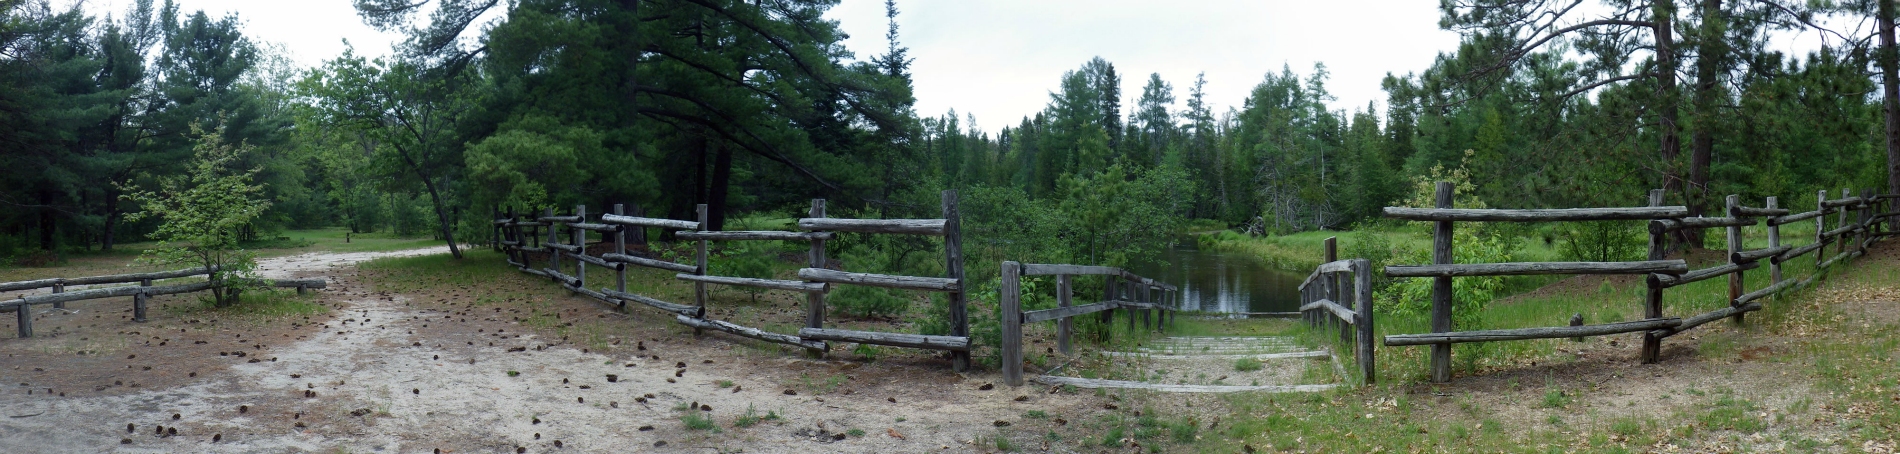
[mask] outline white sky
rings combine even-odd
[[[1331,75],[1326,89],[1337,98],[1332,108],[1352,111],[1386,98],[1378,83],[1389,72],[1401,75],[1428,67],[1440,50],[1456,49],[1458,35],[1438,28],[1437,1],[1422,0],[1184,0],[1168,2],[1125,0],[984,0],[934,1],[898,0],[900,41],[916,60],[912,68],[919,115],[940,116],[953,107],[960,116],[974,113],[982,129],[994,132],[1044,108],[1063,74],[1098,56],[1110,61],[1123,76],[1124,117],[1137,98],[1149,74],[1158,73],[1173,86],[1180,109],[1197,73],[1206,71],[1206,97],[1217,113],[1240,104],[1265,75],[1289,66],[1304,79],[1317,61],[1324,62]],[[884,0],[844,0],[830,13],[852,37],[845,43],[863,59],[885,52]]]
[[[1198,72],[1206,72],[1206,97],[1217,113],[1239,105],[1264,75],[1289,66],[1304,79],[1317,61],[1327,65],[1333,110],[1356,111],[1375,101],[1382,113],[1385,96],[1378,83],[1388,73],[1402,74],[1425,70],[1439,52],[1456,48],[1458,35],[1437,28],[1437,2],[1428,0],[1182,0],[1167,2],[1127,0],[898,0],[900,43],[910,49],[918,114],[937,117],[954,108],[960,117],[973,113],[981,129],[995,132],[1043,109],[1064,72],[1076,69],[1092,57],[1104,57],[1123,75],[1124,116],[1130,110],[1150,72],[1173,84],[1179,110]],[[362,24],[348,0],[177,0],[186,13],[202,9],[216,16],[236,10],[253,40],[283,44],[298,65],[309,67],[340,55],[348,38],[360,56],[384,56],[401,35],[379,33]],[[827,14],[852,36],[844,43],[863,60],[886,50],[884,0],[843,0]],[[1800,57],[1819,42],[1810,31],[1794,38],[1777,39],[1781,47]],[[121,14],[131,0],[83,0],[91,12]]]
[[[244,33],[255,41],[282,44],[296,63],[305,67],[314,67],[341,54],[344,49],[343,40],[348,39],[358,55],[373,56],[387,55],[392,45],[403,40],[400,34],[378,32],[363,24],[349,0],[175,0],[183,16],[202,10],[214,18],[221,18],[228,12],[236,12],[245,26]],[[128,0],[79,0],[85,2],[87,9],[102,17],[107,13],[120,18],[134,1]],[[154,0],[155,8],[163,4],[165,0]]]

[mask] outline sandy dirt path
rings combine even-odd
[[[625,340],[647,347],[603,354],[555,339],[544,339],[499,314],[448,311],[411,304],[410,296],[379,292],[355,280],[352,264],[380,257],[447,252],[438,248],[384,253],[308,254],[262,260],[262,275],[274,278],[332,276],[326,298],[339,303],[326,320],[314,320],[296,340],[260,345],[248,361],[232,358],[176,386],[111,390],[95,395],[53,395],[51,384],[15,387],[0,395],[0,452],[554,452],[962,452],[980,449],[973,443],[1012,422],[1022,429],[1050,422],[1019,417],[1031,409],[1069,415],[1101,407],[1096,396],[1055,394],[1037,387],[978,389],[996,377],[957,375],[938,365],[817,360],[747,348],[740,340],[712,335],[696,338],[680,327],[681,335]],[[681,419],[688,413],[706,416],[718,430],[692,430]],[[754,416],[776,415],[780,418],[739,427],[749,408]],[[110,361],[138,354],[139,345],[103,357]],[[15,361],[6,372],[26,375],[28,365]],[[628,317],[600,307],[592,317]],[[43,386],[47,392],[17,392]],[[659,323],[652,317],[631,323]],[[1077,448],[1057,444],[1058,452]]]

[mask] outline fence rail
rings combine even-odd
[[[1741,321],[1745,313],[1761,309],[1760,300],[1787,290],[1806,286],[1833,264],[1862,255],[1868,245],[1894,233],[1881,231],[1883,225],[1891,227],[1900,214],[1885,212],[1883,207],[1900,195],[1875,195],[1865,190],[1859,197],[1844,189],[1838,199],[1829,199],[1825,190],[1817,194],[1816,210],[1797,214],[1779,206],[1777,197],[1767,197],[1762,208],[1744,206],[1735,194],[1725,198],[1725,217],[1689,217],[1686,208],[1662,205],[1662,190],[1651,190],[1648,207],[1535,210],[1452,209],[1452,186],[1441,181],[1437,187],[1436,208],[1385,208],[1387,218],[1434,222],[1434,264],[1389,266],[1384,269],[1389,277],[1428,277],[1434,279],[1430,333],[1386,335],[1383,342],[1388,346],[1432,345],[1431,374],[1433,382],[1450,381],[1450,347],[1452,343],[1555,338],[1576,338],[1643,331],[1642,361],[1649,364],[1658,360],[1662,339],[1724,317]],[[1454,332],[1452,328],[1452,278],[1467,276],[1511,276],[1541,274],[1647,274],[1644,320],[1581,326],[1581,317],[1573,317],[1573,326]],[[1452,237],[1454,221],[1526,222],[1648,220],[1649,252],[1648,261],[1452,264]],[[1726,228],[1727,240],[1726,263],[1692,271],[1683,260],[1664,260],[1667,235],[1678,231]],[[1686,318],[1663,316],[1664,289],[1723,276],[1729,277],[1729,306]],[[1778,226],[1811,219],[1816,222],[1814,243],[1796,248],[1782,244]],[[1817,272],[1799,281],[1785,280],[1780,264],[1808,254],[1816,254]],[[1305,295],[1303,311],[1323,311],[1339,319],[1358,314],[1322,295]],[[1760,262],[1768,261],[1773,284],[1751,292],[1744,292],[1743,273],[1760,267]],[[1766,225],[1769,244],[1764,248],[1743,251],[1742,227]],[[1829,214],[1837,215],[1835,227],[1828,230],[1826,222]],[[1839,247],[1832,257],[1824,252],[1831,244]],[[1848,221],[1848,213],[1857,213],[1857,220]]]
[[[1054,320],[1058,322],[1058,350],[1065,354],[1072,353],[1073,317],[1099,313],[1103,323],[1111,322],[1113,309],[1126,309],[1130,330],[1135,327],[1136,314],[1140,313],[1143,327],[1158,329],[1171,322],[1179,309],[1178,288],[1114,267],[1060,264],[1027,264],[1011,261],[1001,263],[1001,275],[999,301],[1001,317],[1001,360],[1005,384],[1012,386],[1024,385],[1022,325]],[[1057,276],[1057,308],[1029,311],[1022,311],[1021,279],[1026,276]],[[1104,301],[1077,306],[1073,304],[1073,277],[1083,275],[1101,275],[1105,281]]]
[[[598,222],[588,222],[585,206],[576,206],[571,215],[556,216],[550,208],[532,221],[523,221],[511,209],[495,221],[498,239],[495,246],[508,255],[508,262],[520,271],[553,279],[571,291],[625,308],[629,301],[675,314],[677,322],[694,328],[695,333],[712,330],[759,340],[799,346],[820,357],[830,348],[825,340],[951,351],[957,371],[968,370],[970,345],[955,191],[943,191],[943,219],[845,219],[825,217],[826,200],[814,199],[809,216],[796,221],[801,231],[703,231],[707,223],[706,205],[698,205],[698,220],[690,221],[625,215],[625,205],[614,205],[612,213],[600,215]],[[836,285],[860,285],[950,293],[951,335],[942,336],[843,330],[825,327],[825,295]],[[904,276],[849,272],[827,268],[826,242],[835,238],[837,232],[943,236],[947,275],[943,277]],[[709,318],[707,284],[802,292],[807,295],[807,324],[796,334],[775,333]],[[709,275],[708,243],[712,241],[801,241],[809,243],[808,267],[798,270],[798,280]],[[694,284],[694,305],[678,304],[626,291],[625,278],[627,265],[673,271],[676,279]],[[696,255],[691,265],[627,254],[628,236],[643,237],[645,228],[671,229],[676,240],[694,242]],[[587,289],[587,264],[613,269],[617,275],[615,288]],[[612,237],[614,252],[594,256],[587,253],[585,230]],[[546,268],[531,267],[530,253],[548,253]],[[563,273],[562,257],[574,257],[574,276]],[[558,235],[564,225],[568,234],[565,242]],[[540,227],[547,227],[544,242]]]
[[[1359,374],[1356,378],[1364,384],[1376,382],[1374,347],[1375,328],[1372,289],[1372,268],[1369,260],[1363,259],[1340,260],[1337,256],[1337,237],[1329,237],[1324,242],[1324,262],[1299,285],[1300,299],[1299,313],[1310,326],[1328,325],[1339,331],[1343,342],[1351,343]]]
[[[56,278],[0,283],[0,291],[12,291],[51,288],[52,293],[37,295],[24,295],[12,300],[0,301],[0,312],[15,311],[18,338],[33,338],[32,306],[50,304],[62,310],[67,302],[122,297],[133,297],[133,322],[148,322],[148,299],[153,296],[196,292],[215,288],[211,282],[201,282],[164,286],[153,286],[153,281],[196,276],[207,276],[221,268],[214,266],[206,268],[192,268],[168,271],[69,278]],[[289,280],[265,280],[268,286],[282,288],[295,288],[300,295],[313,288],[319,289],[328,287],[325,279],[293,279]],[[72,285],[91,285],[125,283],[138,282],[138,286],[119,286],[68,291],[66,287]]]

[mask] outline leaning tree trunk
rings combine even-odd
[[[452,256],[456,259],[464,258],[454,238],[452,225],[436,186],[432,180],[424,178],[425,185],[432,199],[435,213],[437,215],[439,228],[451,251]]]
[[[1882,75],[1882,83],[1885,112],[1886,139],[1889,193],[1900,194],[1900,49],[1896,49],[1895,16],[1895,6],[1890,0],[1877,1],[1880,41],[1879,62]]]

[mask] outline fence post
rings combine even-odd
[[[1875,232],[1875,227],[1872,222],[1872,215],[1875,214],[1873,210],[1876,205],[1873,201],[1874,191],[1870,189],[1863,189],[1861,193],[1863,202],[1859,211],[1858,221],[1861,228],[1860,233],[1857,237],[1856,246],[1856,250],[1864,254],[1868,244],[1868,240],[1872,239]]]
[[[1058,320],[1058,350],[1065,354],[1072,354],[1071,337],[1073,333],[1073,317],[1064,317]],[[1057,285],[1058,305],[1065,308],[1072,306],[1073,276],[1066,274],[1059,274],[1057,278]]]
[[[1343,282],[1334,273],[1326,273],[1321,276],[1328,299],[1345,307],[1350,307],[1350,303],[1345,301],[1345,296],[1341,290]],[[1338,260],[1337,245],[1337,236],[1326,238],[1323,243],[1324,257],[1323,263],[1330,263]],[[1349,341],[1352,333],[1346,329],[1347,324],[1345,320],[1340,320],[1335,316],[1324,316],[1328,321],[1329,325],[1338,329],[1342,341]]]
[[[960,234],[960,222],[958,193],[954,190],[944,190],[941,194],[943,216],[945,221],[944,230],[944,244],[946,255],[946,277],[953,279],[959,284],[958,291],[948,294],[952,333],[955,336],[966,337],[970,336],[966,299],[967,292]],[[971,358],[968,351],[952,351],[953,369],[958,372],[969,371]]]
[[[1645,279],[1648,288],[1645,303],[1645,318],[1650,319],[1663,318],[1663,287],[1654,279]],[[1662,337],[1646,330],[1643,334],[1643,345],[1640,353],[1641,363],[1652,364],[1659,361]],[[1648,247],[1648,260],[1664,260],[1667,252],[1667,234],[1651,233]],[[1648,195],[1648,206],[1653,207],[1662,206],[1665,193],[1664,189],[1652,189]]]
[[[1099,312],[1098,319],[1102,326],[1099,340],[1104,341],[1109,340],[1114,311],[1112,307]],[[1103,302],[1112,302],[1117,300],[1117,276],[1103,275],[1105,285]]]
[[[572,225],[576,223],[569,223],[571,241],[579,248],[575,262],[576,266],[576,280],[575,287],[585,289],[586,285],[586,261],[580,260],[578,256],[587,255],[586,246],[587,231]],[[575,213],[580,219],[579,223],[586,223],[586,213],[585,204],[575,206]]]
[[[1368,259],[1354,259],[1353,267],[1355,298],[1355,319],[1354,324],[1357,337],[1355,341],[1355,351],[1364,384],[1370,385],[1376,382],[1374,348],[1374,312],[1371,265]]]
[[[806,327],[818,329],[822,329],[826,314],[825,299],[825,294],[821,292],[806,292],[807,322]],[[825,240],[812,240],[810,244],[808,255],[808,265],[813,268],[825,268],[828,261]],[[826,216],[826,199],[812,199],[809,217],[814,218],[822,218]],[[823,358],[828,352],[824,349],[808,349],[807,354],[817,358]]]
[[[1143,304],[1148,304],[1148,308],[1142,308],[1142,331],[1150,331],[1153,327],[1153,315],[1155,315],[1155,308],[1152,307],[1155,302],[1155,287],[1146,283],[1142,283],[1142,293],[1139,297]]]
[[[31,305],[22,303],[18,306],[16,311],[18,338],[29,338],[33,336]]]
[[[695,274],[701,276],[709,275],[708,264],[708,241],[703,238],[697,241],[696,250],[696,265]],[[706,308],[708,296],[705,282],[694,281],[695,301],[698,311],[703,319],[708,312]],[[696,204],[696,214],[697,230],[706,230],[708,219],[708,206],[704,204]],[[695,327],[694,331],[695,335],[703,334],[703,329]]]
[[[631,226],[617,225],[615,229],[614,237],[615,245],[615,252],[622,255],[626,254],[627,233],[626,230]],[[618,264],[615,268],[616,274],[616,290],[620,292],[626,292],[626,281],[625,264]],[[619,215],[625,215],[625,208],[624,204],[614,204],[612,210],[612,214]],[[625,300],[619,302],[621,308],[625,308]]]
[[[1022,317],[1020,299],[1020,274],[1022,270],[1018,262],[1006,261],[1001,264],[1001,279],[999,293],[999,299],[1001,326],[1001,360],[1005,384],[1012,386],[1023,386]]]
[[[1852,235],[1852,231],[1844,233],[1836,239],[1840,242],[1837,250],[1837,254],[1849,252],[1849,242],[1846,240]],[[1838,211],[1836,228],[1844,227],[1848,225],[1847,217],[1849,209],[1848,207],[1841,207]],[[1841,188],[1841,198],[1844,199],[1850,197],[1851,193],[1850,189]]]
[[[1310,284],[1304,284],[1298,288],[1299,297],[1298,300],[1298,309],[1301,320],[1311,327],[1313,321],[1310,310],[1305,310],[1305,305],[1311,302],[1310,293]]]
[[[1779,236],[1779,226],[1775,224],[1764,222],[1767,226],[1767,233],[1769,240],[1768,247],[1772,249],[1780,247],[1781,243]],[[1780,284],[1783,280],[1783,276],[1781,265],[1776,260],[1769,260],[1770,264],[1771,285],[1775,285]],[[1772,209],[1779,208],[1778,197],[1770,196],[1765,198],[1765,208]]]
[[[1824,214],[1815,218],[1816,222],[1815,234],[1817,243],[1824,243],[1826,239],[1823,233],[1826,232],[1825,225],[1825,220],[1826,216]],[[1820,264],[1824,263],[1827,256],[1825,245],[1817,249],[1815,254],[1816,268],[1812,274],[1817,275],[1821,272]],[[1827,195],[1827,190],[1819,190],[1817,194],[1817,211],[1823,211],[1826,209],[1824,205]],[[1808,279],[1814,279],[1813,275]]]
[[[1129,332],[1134,333],[1136,326],[1136,316],[1134,307],[1128,307],[1123,309],[1127,317],[1127,327]],[[1133,303],[1139,303],[1140,298],[1135,287],[1140,283],[1130,281],[1127,285],[1128,300]],[[1119,275],[1112,278],[1121,279]]]
[[[147,321],[148,295],[142,290],[138,293],[134,294],[134,316],[133,321],[142,323]],[[140,287],[150,287],[152,283],[152,279],[142,279]]]
[[[1739,269],[1728,275],[1728,299],[1733,307],[1740,307],[1736,302],[1737,298],[1743,295],[1744,277],[1744,270]],[[1727,243],[1729,260],[1730,264],[1739,264],[1735,259],[1735,254],[1742,251],[1741,226],[1728,226],[1727,231]],[[1730,194],[1725,199],[1725,213],[1734,213],[1736,208],[1739,204],[1739,194]],[[1739,324],[1745,322],[1745,312],[1737,311],[1731,317],[1732,322]]]
[[[1431,325],[1433,333],[1446,333],[1452,331],[1453,282],[1451,277],[1435,277],[1433,284],[1432,314]],[[1435,224],[1433,251],[1434,264],[1450,264],[1454,263],[1453,248],[1453,221],[1439,221]],[[1432,345],[1431,360],[1431,373],[1432,381],[1438,383],[1450,382],[1451,376],[1451,360],[1452,346],[1449,342]],[[1453,208],[1453,186],[1451,182],[1437,182],[1435,202],[1437,208],[1446,209]]]
[[[545,244],[549,246],[548,248],[550,268],[556,271],[560,270],[560,251],[550,246],[558,243],[557,230],[552,227],[552,221],[541,222],[547,226]],[[542,217],[547,218],[555,216],[555,212],[550,206],[543,209],[544,214]]]

